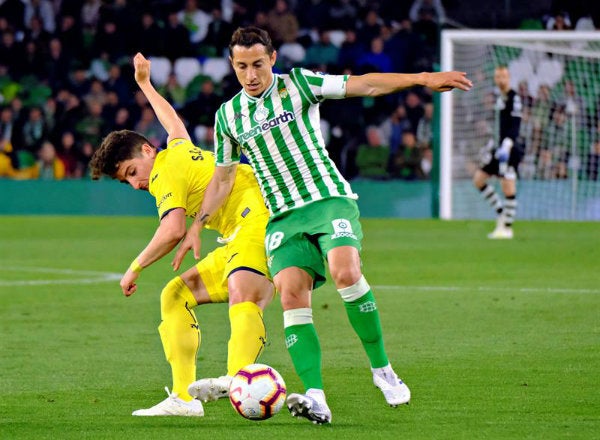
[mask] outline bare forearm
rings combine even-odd
[[[395,93],[411,87],[420,86],[428,87],[435,91],[442,92],[451,90],[457,88],[465,91],[470,89],[472,85],[471,81],[467,79],[466,74],[462,72],[450,71],[452,72],[425,72],[413,74],[389,73],[371,73],[355,76],[350,76],[346,85],[346,97],[371,96],[380,96]]]
[[[157,229],[156,234],[140,254],[139,253],[138,260],[139,264],[144,268],[159,260],[171,251],[175,247],[182,237],[178,237],[166,235],[161,235]]]
[[[131,263],[128,269],[121,279],[120,284],[122,291],[125,296],[132,296],[137,290],[136,280],[143,269],[159,259],[171,250],[179,242],[170,230],[166,232],[162,222],[157,230],[153,238],[146,247]],[[183,227],[185,232],[185,216]]]
[[[157,261],[170,252],[175,247],[185,234],[186,228],[185,212],[182,208],[178,208],[168,213],[164,217],[151,240],[138,256],[138,261],[141,267],[146,267]]]
[[[225,170],[217,168],[217,170],[206,190],[202,205],[194,221],[194,227],[199,229],[208,223],[213,215],[221,208],[232,189],[235,177],[235,169],[231,167]],[[229,175],[234,172],[233,176]]]
[[[405,89],[419,85],[423,85],[423,74],[378,73],[370,73],[358,76],[351,76],[348,81],[346,97],[365,96],[380,96],[395,93]]]
[[[160,123],[169,134],[174,132],[177,129],[183,126],[183,124],[175,110],[167,100],[159,94],[149,80],[142,82],[138,82],[138,85],[148,100],[154,111]]]
[[[169,102],[157,92],[151,82],[150,69],[151,71],[151,62],[138,52],[133,58],[134,70],[135,68],[134,77],[136,82],[150,103],[159,121],[168,134],[168,141],[177,138],[190,139],[189,135],[186,130],[185,125]]]

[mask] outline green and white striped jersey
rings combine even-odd
[[[321,199],[332,197],[358,198],[328,155],[320,128],[319,103],[328,98],[339,99],[345,97],[345,87],[348,76],[316,74],[304,69],[292,69],[289,74],[274,74],[272,83],[260,97],[252,97],[243,90],[220,107],[215,117],[215,153],[217,166],[225,166],[239,162],[241,151],[247,156],[254,170],[264,199],[272,215],[276,215]]]

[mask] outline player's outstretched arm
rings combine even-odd
[[[151,62],[140,53],[138,53],[134,56],[133,61],[135,72],[134,74],[136,82],[150,103],[161,124],[168,134],[168,141],[176,138],[180,138],[190,140],[189,134],[183,122],[171,104],[158,93],[152,84],[150,80]]]
[[[125,296],[131,296],[137,289],[135,282],[143,268],[147,267],[161,258],[175,248],[178,242],[185,236],[186,230],[186,217],[184,208],[177,208],[168,212],[162,219],[153,237],[147,245],[133,262],[121,280],[120,285]]]
[[[178,270],[186,254],[189,250],[193,250],[195,259],[199,259],[201,246],[200,233],[205,224],[209,222],[212,215],[219,210],[232,190],[235,180],[237,168],[236,164],[225,166],[217,166],[205,192],[202,205],[193,222],[188,230],[184,239],[181,243],[172,262],[172,266],[174,270]]]
[[[424,86],[438,92],[443,92],[452,90],[456,88],[462,90],[467,91],[472,87],[472,83],[467,77],[465,72],[450,71],[448,72],[426,72],[415,74],[385,73],[370,73],[362,75],[350,76],[346,85],[346,97],[371,96],[380,96],[398,92],[402,90],[416,86]]]

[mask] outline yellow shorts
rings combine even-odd
[[[265,216],[264,221],[258,221],[255,217],[253,222],[243,223],[229,241],[208,254],[196,265],[198,271],[205,285],[212,302],[228,302],[228,276],[238,270],[249,270],[266,276],[271,279],[266,263],[265,236],[266,224],[268,216]]]

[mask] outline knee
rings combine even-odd
[[[281,292],[281,304],[284,311],[295,309],[304,308],[310,308],[310,298],[309,294],[302,294],[298,292],[289,292],[285,294]]]
[[[251,289],[244,291],[229,291],[229,304],[230,306],[241,303],[248,302],[252,302],[264,310],[266,306],[270,303],[274,296],[274,290],[272,284],[270,284],[263,287]]]
[[[283,310],[287,310],[310,307],[310,295],[311,289],[303,286],[281,283],[283,284],[276,284],[276,288],[280,296]]]
[[[284,310],[310,307],[310,298],[313,286],[313,278],[305,270],[294,267],[285,269],[276,275],[274,279],[274,283],[277,290],[281,297],[281,303]]]
[[[245,302],[253,302],[263,309],[272,299],[274,294],[273,285],[269,279],[262,275],[254,274],[248,271],[239,271],[228,278],[229,305]]]
[[[485,178],[483,178],[477,173],[476,173],[473,178],[472,181],[473,185],[480,191],[482,191],[486,184],[486,182]]]
[[[330,268],[330,272],[333,280],[335,284],[337,289],[348,287],[353,285],[361,279],[362,275],[360,268],[351,266],[346,266],[342,267]]]

